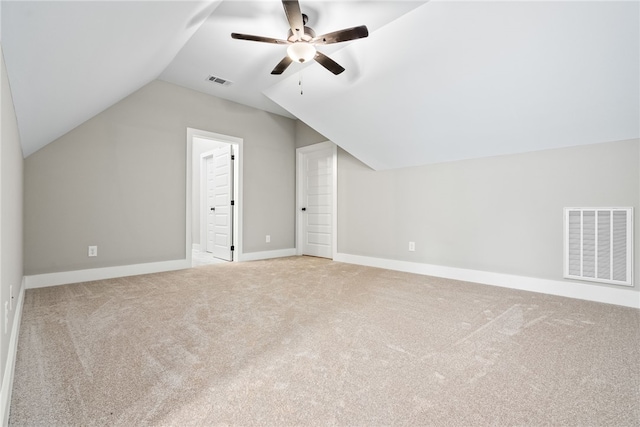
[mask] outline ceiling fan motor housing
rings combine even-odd
[[[304,33],[301,37],[303,41],[309,42],[310,41],[317,36],[315,32],[312,28],[305,26],[304,27]],[[287,40],[293,43],[297,41],[297,38],[293,33],[291,29],[288,30],[288,35]]]

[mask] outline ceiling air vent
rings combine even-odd
[[[207,78],[207,81],[209,81],[213,83],[218,84],[222,86],[228,86],[234,83],[230,81],[210,74]]]

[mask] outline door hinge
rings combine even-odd
[[[234,206],[235,205],[235,201],[232,200],[231,202],[231,206]]]
[[[236,248],[232,245],[230,249],[232,251],[236,250],[234,249]]]
[[[231,160],[235,160],[235,155],[232,154],[231,156]]]

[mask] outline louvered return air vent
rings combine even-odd
[[[233,82],[213,75],[209,75],[207,78],[207,81],[223,86],[230,86]]]
[[[565,208],[564,212],[565,230],[564,277],[568,278],[612,284],[632,286],[633,254],[633,208]]]

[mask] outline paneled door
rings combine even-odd
[[[206,222],[206,246],[205,248],[206,252],[213,253],[215,244],[215,196],[214,173],[214,167],[213,152],[206,153],[205,161],[206,169],[206,203],[205,212],[207,217]]]
[[[334,176],[334,156],[335,148],[330,144],[318,144],[319,147],[307,147],[298,150],[299,162],[299,178],[300,190],[298,203],[300,211],[298,218],[300,223],[299,231],[301,235],[299,241],[301,254],[327,258],[333,258],[333,242]]]
[[[233,220],[233,174],[232,145],[224,144],[213,150],[212,156],[207,159],[207,201],[209,210],[207,224],[207,252],[211,252],[214,257],[229,261],[233,260],[232,242]]]

